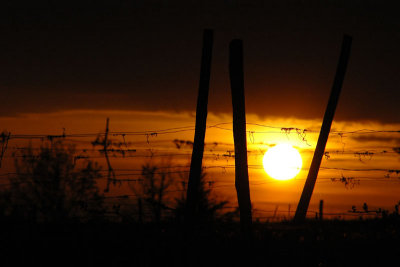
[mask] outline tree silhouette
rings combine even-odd
[[[150,163],[147,163],[143,165],[142,164],[141,179],[137,185],[130,185],[131,188],[135,193],[138,197],[138,220],[142,222],[143,220],[143,210],[148,211],[152,216],[152,220],[158,224],[161,220],[165,210],[172,210],[168,205],[169,193],[167,190],[171,187],[173,181],[170,173],[165,171],[160,171],[160,167]]]
[[[10,178],[10,187],[2,192],[3,198],[7,200],[9,204],[5,206],[3,212],[12,217],[35,222],[62,222],[68,220],[89,220],[102,215],[104,211],[103,204],[103,195],[99,191],[96,180],[101,177],[100,172],[100,167],[95,163],[89,160],[86,161],[79,166],[74,160],[74,155],[75,151],[72,146],[68,146],[59,141],[42,146],[36,155],[31,147],[15,159],[16,176]]]
[[[207,173],[202,168],[198,190],[198,200],[195,212],[197,220],[202,223],[212,222],[213,220],[217,219],[219,213],[228,203],[228,201],[219,201],[216,197],[212,195],[212,183],[206,181]],[[182,220],[184,213],[186,201],[186,190],[187,182],[188,178],[182,176],[181,183],[182,193],[179,197],[175,199],[176,201],[175,213],[178,220]],[[227,217],[234,214],[228,213],[224,213],[225,217]]]
[[[152,216],[149,220],[159,224],[163,219],[170,219],[172,215],[177,222],[183,222],[186,202],[186,196],[188,180],[188,173],[185,171],[168,171],[172,165],[170,161],[158,163],[147,163],[142,166],[141,178],[139,183],[130,184],[130,188],[138,197],[135,207],[135,211],[137,214],[137,222],[149,221],[148,213]],[[219,201],[212,193],[212,183],[205,180],[207,175],[202,169],[198,191],[198,204],[196,207],[196,216],[197,220],[203,223],[211,222],[218,218],[229,219],[238,215],[238,211],[230,213],[219,213],[228,203],[228,201]],[[133,210],[124,210],[122,216],[129,220],[129,213]]]

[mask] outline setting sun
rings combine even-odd
[[[269,176],[275,179],[280,180],[288,180],[293,178],[300,172],[302,165],[302,159],[300,154],[297,149],[293,148],[290,144],[279,144],[269,149],[265,154],[263,158],[263,163],[264,169]]]

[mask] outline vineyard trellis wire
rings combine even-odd
[[[36,150],[40,147],[30,147],[23,143],[23,140],[36,140],[40,143],[48,141],[52,142],[59,139],[77,145],[75,160],[94,159],[105,159],[104,153],[108,153],[111,159],[154,159],[166,157],[176,157],[189,158],[193,142],[176,138],[177,134],[194,131],[194,126],[179,127],[146,131],[108,131],[110,145],[96,150],[95,138],[105,138],[106,133],[66,133],[65,128],[61,135],[38,134],[14,134],[4,131],[0,136],[0,143],[1,147],[0,162],[21,157],[19,152],[29,149]],[[330,182],[342,182],[346,188],[351,188],[363,181],[386,182],[396,182],[400,179],[389,179],[393,178],[399,178],[400,170],[392,166],[387,168],[353,168],[322,166],[321,171],[336,171],[337,175],[322,175],[317,181],[321,183]],[[266,148],[269,144],[262,142],[257,143],[257,134],[279,134],[289,136],[294,136],[304,143],[303,153],[313,152],[308,142],[309,134],[317,134],[318,130],[292,127],[279,127],[255,123],[246,123],[250,127],[258,127],[247,131],[249,144]],[[226,174],[228,170],[233,170],[235,165],[229,162],[234,156],[233,145],[228,142],[206,142],[204,157],[208,161],[204,166],[205,170],[213,171],[220,170],[220,174]],[[327,149],[325,153],[325,162],[334,162],[341,157],[353,155],[353,159],[365,163],[378,156],[397,156],[399,152],[399,147],[387,145],[387,146],[338,149]],[[141,168],[112,168],[114,174],[111,178],[106,174],[109,170],[102,170],[101,179],[108,179],[116,185],[141,182]],[[347,131],[331,131],[330,136],[340,138],[340,143],[345,138],[358,135],[399,134],[400,130],[387,129],[362,129]],[[187,174],[189,170],[189,164],[178,164],[173,166],[160,166],[159,172],[171,174]],[[218,181],[218,178],[207,181],[210,187],[217,190],[225,188],[234,188],[234,182]],[[231,121],[210,125],[206,128],[227,131],[233,131],[226,125],[232,125]],[[0,172],[0,189],[8,185],[4,181],[17,173],[10,171]],[[263,155],[266,149],[249,149],[248,156],[256,158]],[[252,187],[270,183],[275,181],[266,180],[259,182],[253,180],[249,183]],[[262,164],[249,164],[249,170],[263,170]],[[174,135],[174,138],[160,138],[169,135]],[[304,180],[304,178],[294,178],[298,180]],[[303,166],[302,170],[309,170]],[[136,140],[130,140],[132,136]],[[221,165],[221,161],[227,162]]]

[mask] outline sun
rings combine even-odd
[[[264,169],[269,176],[275,179],[280,180],[288,180],[293,178],[300,172],[302,165],[302,159],[300,154],[297,149],[293,148],[290,144],[279,144],[269,149],[268,149],[263,158],[263,163]]]

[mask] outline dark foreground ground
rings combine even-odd
[[[0,236],[0,266],[201,266],[400,266],[400,220],[396,219],[380,219],[360,221],[309,221],[301,225],[294,225],[290,223],[259,223],[254,225],[254,241],[248,242],[239,235],[239,225],[235,223],[223,223],[204,226],[192,232],[194,237],[188,240],[180,227],[172,224],[154,225],[145,225],[106,223],[74,224],[51,224],[3,223]]]

